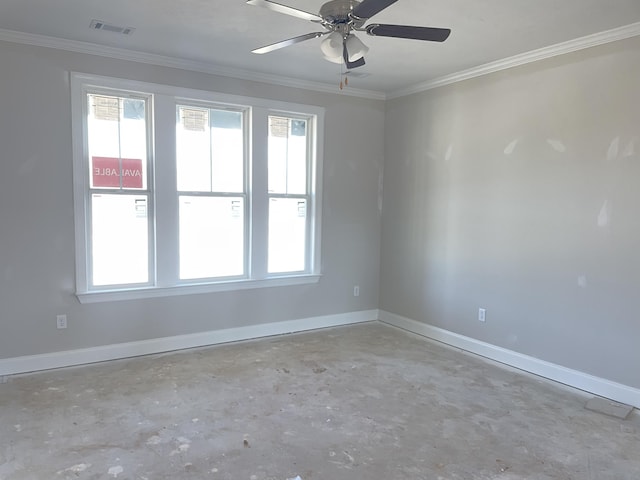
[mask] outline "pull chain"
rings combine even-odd
[[[341,61],[340,66],[340,82],[339,86],[340,90],[343,90],[343,88],[348,86],[348,80],[347,73],[343,71],[343,64]]]

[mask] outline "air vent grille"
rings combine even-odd
[[[101,30],[109,32],[122,34],[125,35],[131,35],[136,29],[132,27],[124,27],[111,24],[98,20],[92,20],[90,24],[90,28],[97,30]]]

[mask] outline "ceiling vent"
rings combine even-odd
[[[131,35],[136,29],[132,27],[125,27],[109,24],[105,22],[97,20],[92,20],[90,26],[91,29],[100,30],[127,35]]]

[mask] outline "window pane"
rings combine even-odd
[[[268,273],[274,273],[304,271],[305,267],[306,247],[307,203],[306,199],[276,198],[271,198],[269,205],[268,261]]]
[[[88,143],[91,178],[91,188],[130,189],[146,189],[147,130],[146,119],[146,100],[99,95],[88,95],[89,108],[88,125]]]
[[[242,124],[242,112],[219,111],[211,110],[212,120],[212,146],[213,192],[243,192],[243,178],[244,146]]]
[[[179,191],[194,191],[211,192],[210,135],[208,109],[178,107],[179,120],[176,131],[177,165],[177,182]]]
[[[270,193],[287,194],[307,194],[307,189],[308,142],[307,133],[308,129],[306,120],[269,116],[268,158],[268,189]]]
[[[244,159],[243,116],[242,112],[201,108],[196,107],[178,106],[178,122],[176,134],[177,154],[178,191],[239,193],[244,191]]]
[[[244,200],[241,196],[232,198],[181,196],[179,200],[180,230],[179,234],[180,246],[180,279],[188,279],[239,276],[244,275]]]
[[[113,195],[93,194],[91,198],[92,202],[92,232],[91,240],[93,285],[98,286],[124,284],[148,283],[149,279],[148,222],[147,201],[146,195]]]

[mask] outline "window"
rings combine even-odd
[[[246,203],[244,112],[179,105],[177,109],[176,158],[179,212],[179,263],[181,280],[226,277],[242,277],[246,271],[245,256],[245,234],[247,230],[245,209]]]
[[[310,200],[308,194],[309,190],[308,179],[309,139],[307,135],[307,120],[271,115],[269,119],[268,158],[269,227],[268,250],[268,273],[276,273],[296,271],[304,271],[306,267],[306,239],[308,234],[307,209]]]
[[[72,74],[72,98],[74,147],[74,196],[76,224],[76,285],[78,298],[84,303],[89,302],[318,282],[320,259],[320,177],[323,113],[320,108],[78,74]]]
[[[151,251],[149,214],[150,193],[147,188],[148,182],[147,154],[149,141],[147,111],[147,98],[116,96],[92,93],[85,96],[87,114],[87,141],[88,153],[85,163],[90,173],[88,197],[91,235],[88,247],[90,259],[90,286],[95,287],[114,285],[149,284]]]

